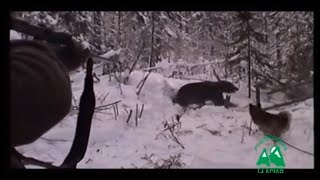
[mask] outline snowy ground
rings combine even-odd
[[[145,74],[139,71],[134,71],[130,76],[128,85],[121,85],[123,93],[121,95],[117,82],[113,80],[109,82],[109,76],[102,76],[99,83],[95,83],[95,90],[98,106],[102,105],[99,98],[109,94],[103,104],[107,104],[121,100],[118,107],[119,115],[116,120],[113,108],[95,113],[92,125],[88,150],[82,161],[78,164],[78,168],[155,168],[156,161],[160,165],[164,163],[164,159],[179,155],[182,168],[256,168],[256,162],[261,152],[262,146],[255,152],[254,147],[263,136],[261,132],[255,132],[249,137],[248,130],[241,127],[244,123],[248,126],[251,119],[248,110],[248,103],[254,101],[247,98],[246,87],[241,87],[239,91],[231,96],[231,101],[240,107],[229,109],[208,105],[196,110],[190,110],[181,119],[182,125],[175,130],[176,134],[184,149],[172,139],[169,131],[164,131],[164,121],[172,122],[172,118],[181,108],[177,105],[173,105],[169,97],[173,93],[168,86],[177,89],[183,85],[195,81],[168,79],[157,73],[151,73],[138,97],[136,93],[138,84]],[[17,150],[26,156],[34,157],[41,160],[54,162],[54,165],[60,165],[70,149],[74,135],[77,115],[73,110],[64,120],[34,143],[18,147]],[[314,140],[313,111],[313,98],[298,104],[287,106],[285,110],[290,111],[293,117],[290,130],[284,135],[283,139],[290,144],[307,151],[313,153]],[[314,168],[314,157],[289,147],[287,151],[283,151],[284,158],[286,163],[286,168]],[[82,92],[84,72],[72,74],[74,96],[78,102]],[[135,125],[136,103],[140,108],[144,103],[144,109],[141,119],[138,119],[138,126]],[[129,114],[123,108],[134,110],[129,124],[125,123]],[[268,106],[273,103],[262,102],[262,106]],[[267,142],[264,146],[269,147],[271,142]],[[151,157],[148,162],[144,157]],[[279,112],[274,109],[268,112]],[[244,133],[243,142],[240,141]],[[32,166],[27,166],[31,168],[39,168]],[[258,128],[253,124],[254,129]]]

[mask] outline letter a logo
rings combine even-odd
[[[271,162],[277,166],[277,167],[281,166],[284,167],[285,165],[285,164],[282,153],[279,147],[280,146],[273,146],[272,148],[271,146],[270,152],[271,152],[269,157]]]
[[[264,164],[269,167],[270,165],[269,157],[267,153],[266,148],[264,148],[257,162],[256,163],[257,166],[259,166],[263,164]]]

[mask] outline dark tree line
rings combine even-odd
[[[35,11],[33,12],[13,12],[14,15],[31,23],[51,28],[55,30],[69,32],[78,39],[88,42],[92,50],[98,54],[102,54],[112,50],[122,49],[118,59],[125,65],[124,69],[129,68],[138,57],[135,69],[153,67],[158,62],[165,60],[175,62],[180,59],[188,63],[197,63],[205,60],[209,61],[222,60],[224,69],[220,75],[226,77],[233,76],[246,81],[250,84],[262,83],[266,86],[272,87],[281,86],[285,84],[297,82],[312,78],[313,74],[313,12],[294,11],[290,12],[266,11],[268,12],[258,11],[250,12],[246,11],[240,12],[232,11],[228,12],[218,11],[114,11],[110,12],[96,11]]]

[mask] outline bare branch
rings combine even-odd
[[[143,86],[145,83],[148,77],[151,73],[151,71],[149,71],[149,72],[146,77],[145,76],[143,83],[142,81],[142,86],[141,84],[139,91],[138,89],[137,95],[139,95]]]
[[[127,125],[129,123],[132,113],[133,112],[131,108],[129,114],[129,115],[126,121]]]
[[[136,110],[135,123],[137,127],[138,125],[138,104],[136,104]]]
[[[172,128],[169,128],[169,130],[174,139],[175,142],[179,144],[182,148],[183,149],[185,149],[185,147],[180,143],[178,139],[174,134]]]
[[[142,115],[144,108],[144,104],[142,104],[142,106],[139,117],[140,119],[142,116]]]
[[[94,109],[98,110],[102,110],[100,109],[105,108],[114,104],[116,104],[122,101],[120,100],[117,101],[106,105],[99,106]]]
[[[243,128],[241,142],[242,144],[244,141],[244,130],[245,128],[244,127],[246,127],[246,120],[243,127]]]
[[[113,108],[115,120],[117,120],[117,115],[114,103],[112,106]]]
[[[293,87],[297,87],[308,84],[313,83],[312,79],[310,80],[308,80],[304,82],[293,84],[289,85],[279,88],[272,90],[271,91],[266,94],[269,95],[270,95],[274,93],[288,89]]]
[[[311,96],[307,96],[305,97],[299,98],[295,100],[283,103],[274,105],[264,108],[261,109],[265,110],[268,110],[278,108],[284,106],[285,106],[296,103],[312,98],[313,98],[312,94]]]

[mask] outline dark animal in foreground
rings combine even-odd
[[[181,87],[178,91],[176,95],[173,99],[173,103],[177,103],[184,108],[191,104],[196,104],[200,106],[201,108],[204,104],[205,106],[206,101],[211,100],[214,104],[216,106],[221,106],[225,105],[225,100],[223,96],[224,92],[228,93],[232,93],[238,90],[232,83],[226,81],[222,81],[216,82],[204,81],[206,82],[200,82],[187,84]]]
[[[261,105],[259,103],[257,106],[250,104],[249,105],[249,109],[250,115],[254,123],[258,126],[260,130],[266,134],[267,134],[279,137],[290,128],[291,116],[290,112],[284,111],[283,111],[277,114],[272,114],[265,111],[261,109]]]
[[[10,138],[11,148],[18,146],[32,143],[63,119],[69,112],[71,108],[72,95],[70,79],[68,73],[83,64],[87,59],[88,52],[80,49],[74,44],[68,44],[65,46],[52,46],[44,42],[32,40],[14,40],[10,42],[10,133]],[[92,96],[93,89],[89,88],[85,88],[84,99],[89,99],[87,95]],[[86,82],[90,87],[90,77],[92,80],[92,75],[86,77]],[[90,101],[88,109],[96,103]],[[90,118],[90,109],[87,116],[81,115],[85,118]],[[13,165],[20,167],[16,162]],[[83,102],[81,99],[80,107]],[[79,142],[74,143],[79,145]],[[90,125],[91,121],[87,124]]]
[[[51,128],[57,124],[61,120],[70,112],[72,98],[71,84],[68,72],[81,65],[86,59],[69,59],[67,63],[59,58],[57,57],[63,54],[58,54],[50,48],[43,42],[31,40],[13,40],[10,44],[10,114],[11,118],[10,125],[10,130],[11,144],[15,146],[32,143]]]

